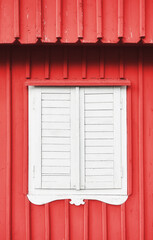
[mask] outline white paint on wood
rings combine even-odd
[[[98,200],[108,204],[115,205],[120,205],[124,203],[127,200],[128,196],[126,195],[114,196],[116,195],[103,195],[99,194],[95,195],[96,194],[92,195],[93,194],[87,195],[87,194],[76,196],[78,195],[66,194],[54,196],[55,195],[48,195],[50,194],[43,196],[45,195],[38,195],[40,194],[34,195],[29,195],[29,194],[27,195],[29,200],[30,201],[34,204],[40,205],[57,200],[65,199],[71,199],[70,203],[75,205],[78,206],[82,204],[85,204],[84,199],[87,199]]]
[[[79,87],[76,87],[75,89],[76,93],[75,100],[75,107],[76,111],[75,120],[75,127],[76,125],[75,132],[75,137],[73,136],[75,139],[75,156],[76,154],[75,163],[76,180],[76,190],[80,190],[80,91]]]
[[[114,87],[114,188],[121,188],[121,130],[121,115],[120,110],[121,112],[120,105],[121,99],[120,88],[118,87],[119,88]]]
[[[29,198],[38,204],[45,203],[47,198],[47,202],[58,199],[70,198],[77,203],[82,199],[97,199],[111,203],[119,204],[126,198],[127,188],[127,149],[126,116],[126,87],[29,87]],[[36,198],[31,197],[32,194]]]
[[[72,88],[71,91],[71,189],[76,189],[76,170],[75,166],[76,162],[76,140],[75,136],[76,132],[76,93],[75,88]]]

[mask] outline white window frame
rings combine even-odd
[[[41,129],[41,92],[50,92],[50,89],[56,87],[41,87],[29,86],[29,153],[29,180],[28,187],[29,185],[28,197],[31,202],[39,205],[47,203],[53,201],[63,199],[71,199],[70,203],[78,205],[84,204],[84,199],[88,199],[99,200],[111,204],[115,205],[119,205],[125,202],[128,198],[127,193],[127,115],[127,106],[126,91],[127,91],[125,86],[119,87],[114,87],[114,96],[120,107],[117,107],[115,111],[120,111],[122,112],[120,121],[117,117],[119,113],[115,115],[118,122],[118,126],[122,126],[121,132],[116,134],[120,134],[119,139],[120,141],[122,138],[122,150],[121,152],[118,143],[115,143],[118,150],[116,153],[115,167],[116,175],[121,176],[122,182],[118,183],[119,177],[116,183],[118,186],[120,183],[120,188],[116,188],[108,189],[81,189],[84,185],[84,162],[80,161],[80,156],[84,155],[84,150],[85,149],[81,148],[81,153],[79,147],[79,143],[84,137],[80,132],[79,128],[83,130],[84,126],[82,123],[76,126],[73,131],[77,133],[75,139],[78,149],[73,153],[78,161],[75,161],[77,171],[72,170],[71,175],[72,179],[76,178],[75,181],[77,182],[76,189],[41,189],[41,177],[40,173],[41,165],[41,131],[36,131],[36,129]],[[81,101],[82,107],[83,105],[83,95],[84,87],[68,87],[76,91],[76,99],[73,99],[74,102]],[[75,117],[79,123],[78,115],[79,117],[79,109],[76,108],[76,112]],[[119,99],[117,91],[121,91],[121,99]],[[120,153],[122,154],[121,158],[122,160],[121,164],[119,163],[120,159],[119,157]],[[82,116],[84,111],[83,107],[80,109]],[[38,109],[40,109],[40,111],[34,111],[34,106]],[[66,88],[64,87],[57,87],[60,88]],[[72,115],[75,113],[71,113]]]

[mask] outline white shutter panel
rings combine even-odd
[[[42,92],[42,98],[41,96],[42,102],[42,188],[59,189],[70,189],[71,177],[70,172],[71,174],[71,108],[71,92],[70,88],[49,88],[48,92],[44,90]]]
[[[71,129],[72,127],[72,121],[74,121],[71,115],[71,102],[72,98],[71,93],[71,88],[41,87],[30,88],[29,99],[30,105],[29,118],[30,152],[30,159],[32,159],[34,172],[33,177],[35,181],[34,188],[55,189],[71,189],[71,170],[73,163],[71,160],[72,148],[73,150],[71,141],[72,133]]]
[[[121,129],[120,120],[120,87],[91,87],[89,88],[85,88],[85,102],[84,106],[85,114],[85,138],[84,142],[85,146],[85,189],[94,189],[121,188],[121,173],[120,138],[120,127]]]

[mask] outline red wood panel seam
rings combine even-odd
[[[128,87],[127,90],[127,179],[128,177],[127,182],[127,192],[128,196],[132,194],[132,112],[131,95],[131,87]]]
[[[49,207],[49,203],[45,204],[45,240],[49,240],[50,238],[50,216]]]
[[[19,11],[20,13],[19,6],[19,0],[14,0],[14,38],[17,39],[20,37],[19,28],[20,21],[19,18]]]
[[[143,130],[144,125],[143,116],[144,113],[143,108],[143,53],[141,48],[139,51],[139,218],[140,222],[139,223],[140,235],[139,239],[142,240],[144,240],[144,164],[143,153],[144,155],[143,148],[143,137],[144,139]]]
[[[30,221],[30,203],[26,195],[25,197],[25,225],[26,231],[25,229],[26,236],[26,240],[30,240],[31,239],[30,226],[31,222]]]
[[[103,240],[107,240],[107,207],[106,203],[102,202],[102,238]]]
[[[125,204],[124,202],[121,206],[121,240],[126,240],[126,226],[125,211]]]
[[[83,1],[81,0],[77,0],[77,28],[78,36],[79,40],[81,38],[83,38]]]
[[[123,36],[123,0],[118,0],[118,38],[122,38]]]
[[[140,0],[140,37],[143,38],[145,37],[145,0]]]
[[[64,55],[63,68],[63,78],[66,79],[68,78],[68,55],[67,48],[64,48]]]
[[[87,56],[86,52],[86,48],[83,48],[82,55],[82,77],[84,80],[87,76],[87,57],[86,54]]]
[[[45,79],[49,79],[50,77],[50,51],[48,50],[51,50],[47,47],[45,50]]]
[[[62,37],[61,34],[61,0],[56,0],[56,38],[58,39]]]
[[[97,38],[100,39],[102,38],[102,0],[96,0],[96,9],[97,23]]]
[[[123,48],[120,48],[120,68],[119,66],[120,74],[120,79],[124,79],[124,55]]]
[[[104,64],[105,60],[105,50],[104,49],[100,49],[99,53],[100,55],[100,61],[99,59],[100,63],[99,68],[100,66],[99,72],[100,78],[104,79],[105,77],[105,62]]]
[[[26,55],[26,70],[25,68],[26,72],[26,79],[30,79],[31,77],[31,57],[29,48],[25,49],[27,50]]]
[[[89,218],[89,201],[87,200],[85,200],[84,209],[84,240],[88,240],[89,226],[88,228],[89,222],[88,223]]]
[[[12,149],[12,90],[11,71],[11,61],[10,50],[8,47],[7,52],[7,57],[6,62],[7,60],[6,67],[6,99],[7,97],[6,104],[7,120],[6,124],[7,128],[6,139],[7,137],[6,162],[6,240],[10,240],[11,238],[11,228],[12,224],[11,219],[11,194],[12,190],[11,181],[11,173]]]
[[[23,154],[23,194],[25,194],[25,216],[26,240],[30,240],[30,203],[27,197],[28,189],[28,89],[25,85],[24,87],[24,82],[23,85],[23,104],[24,109],[23,118]]]
[[[70,218],[69,213],[70,215],[69,210],[69,201],[67,198],[65,201],[65,240],[69,240],[69,230],[70,232],[69,228],[70,222]]]
[[[28,192],[28,89],[24,84],[23,82],[23,107],[24,111],[23,116],[23,122],[24,126],[23,131],[23,137],[24,135],[23,140],[23,192],[26,196]]]
[[[42,35],[41,26],[42,28],[41,24],[42,20],[41,18],[42,12],[41,6],[42,8],[41,3],[42,5],[41,0],[36,0],[36,35],[37,39],[41,39]]]

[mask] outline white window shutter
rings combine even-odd
[[[126,119],[126,87],[29,87],[29,192],[28,197],[34,203],[40,204],[58,199],[71,198],[77,204],[83,202],[83,199],[98,199],[105,202],[118,204],[127,200],[127,152]]]
[[[121,188],[121,164],[120,131],[121,126],[120,121],[120,87],[97,87],[93,88],[85,88],[85,145],[85,181],[86,189],[96,189]]]
[[[42,188],[61,189],[70,189],[71,179],[71,103],[71,92],[70,88],[63,88],[61,93],[61,88],[50,88],[50,92],[42,91]]]
[[[71,129],[71,93],[70,88],[63,88],[61,92],[61,88],[36,88],[33,92],[33,98],[38,100],[33,102],[33,108],[37,112],[39,112],[39,119],[38,114],[32,113],[35,118],[31,119],[35,122],[31,125],[37,129],[33,130],[34,138],[35,145],[32,151],[36,153],[35,160],[35,168],[37,173],[35,176],[35,184],[36,188],[61,189],[70,189],[71,177]],[[35,141],[37,138],[39,134],[39,147]]]

